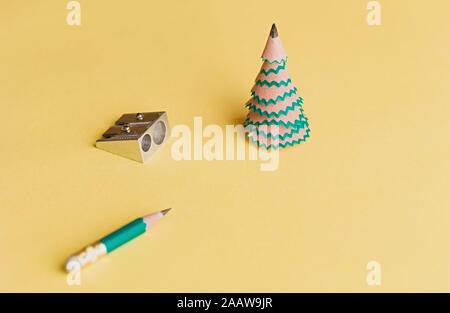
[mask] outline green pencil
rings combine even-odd
[[[111,252],[122,245],[147,231],[171,209],[167,209],[138,218],[94,243],[86,247],[79,252],[69,257],[66,263],[66,271],[71,272],[79,270],[86,265],[93,263],[99,258]]]

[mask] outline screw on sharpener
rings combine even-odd
[[[96,143],[97,148],[143,163],[147,161],[150,156],[159,149],[159,147],[170,137],[170,129],[166,112],[144,112],[140,113],[124,114],[116,121],[114,125],[109,128]]]
[[[127,133],[130,133],[131,131],[131,129],[129,125],[128,124],[124,124],[121,129],[123,129],[121,130]]]

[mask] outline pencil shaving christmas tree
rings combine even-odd
[[[309,136],[310,128],[309,130],[308,120],[304,115],[302,106],[303,100],[297,93],[297,89],[294,85],[286,68],[287,56],[279,38],[276,26],[273,24],[264,50],[262,56],[263,64],[251,91],[252,97],[245,105],[250,109],[244,124],[248,132],[248,136],[250,140],[267,149],[272,148],[276,149],[280,147],[292,146],[306,140]]]

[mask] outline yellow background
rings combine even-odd
[[[0,111],[2,120],[0,166],[0,291],[249,291],[450,291],[449,160],[450,40],[449,1],[382,1],[382,26],[371,27],[366,24],[366,0],[328,1],[198,1],[81,1],[82,24],[78,27],[66,25],[66,1],[12,1],[0,3]],[[144,165],[94,148],[95,141],[124,112],[167,110],[171,124],[193,124],[193,116],[203,116],[203,124],[236,124],[243,121],[247,112],[244,106],[261,63],[260,58],[272,21],[277,23],[280,37],[289,56],[288,69],[304,100],[304,108],[311,125],[311,137],[306,143],[281,151],[279,169],[273,172],[260,172],[260,161],[173,161],[170,152],[173,138]],[[136,239],[82,272],[81,286],[68,286],[62,267],[67,256],[134,218],[167,207],[174,208],[149,234]],[[381,264],[381,286],[366,285],[366,264],[373,259]]]

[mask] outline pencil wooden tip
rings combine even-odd
[[[167,212],[171,210],[171,208],[167,208],[169,209],[166,209],[159,212],[163,214],[163,215],[167,214]]]
[[[276,23],[272,24],[272,27],[270,32],[270,36],[273,38],[274,38],[278,37],[278,33],[277,28],[275,24]]]

